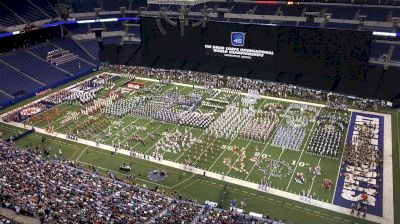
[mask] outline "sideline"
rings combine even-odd
[[[384,158],[385,164],[383,168],[384,173],[383,206],[383,217],[376,216],[368,214],[366,219],[378,223],[394,223],[393,185],[392,142],[392,119],[391,114],[386,114],[374,112],[357,110],[349,108],[349,112],[356,112],[379,115],[384,117]],[[208,177],[234,184],[260,191],[259,184],[223,175],[206,170],[195,168],[190,168],[189,172],[202,175],[205,173]],[[115,148],[108,145],[102,144],[97,145],[95,142],[83,139],[78,139],[77,141],[66,138],[66,134],[56,133],[49,133],[43,129],[34,127],[38,133],[40,133],[60,138],[65,140],[82,144],[105,150],[114,152]],[[322,208],[347,215],[349,214],[349,208],[338,206],[330,203],[314,200],[312,200],[310,204]],[[272,188],[268,188],[267,193],[304,203],[301,196],[299,195]],[[260,98],[286,102],[310,105],[323,108],[327,105],[317,103],[305,102],[296,100],[260,95]],[[150,157],[149,161],[182,170],[187,171],[185,165],[166,160],[158,160]],[[24,129],[32,129],[29,125],[24,126],[23,124],[15,122],[3,122],[1,119],[0,122]],[[202,88],[201,86],[173,82],[174,85],[187,87]],[[136,79],[141,80],[155,82],[159,82],[159,80],[141,77],[136,77]],[[119,149],[118,153],[130,156],[130,151]],[[44,99],[52,95],[51,93],[26,105],[32,104]],[[66,88],[64,89],[70,89],[81,83],[93,78],[91,77]],[[27,105],[21,106],[1,115],[0,118],[1,118],[14,111]],[[119,74],[104,72],[99,74],[100,75],[104,73],[119,76]],[[136,153],[140,158],[144,158],[142,153]],[[247,93],[240,92],[240,94],[246,96]],[[220,89],[214,89],[217,91],[223,91]]]

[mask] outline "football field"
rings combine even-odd
[[[217,202],[228,208],[231,199],[246,200],[246,210],[266,214],[291,221],[300,220],[300,223],[345,223],[361,223],[378,222],[386,219],[382,203],[380,210],[364,219],[348,216],[350,210],[344,205],[335,203],[335,198],[340,196],[342,189],[338,182],[342,169],[342,157],[355,111],[342,111],[328,109],[322,104],[283,99],[266,96],[246,96],[246,94],[224,90],[208,91],[190,84],[161,84],[156,80],[141,78],[135,80],[145,87],[134,91],[126,87],[132,80],[120,77],[112,80],[113,87],[105,87],[96,93],[96,100],[107,99],[114,89],[124,89],[120,98],[112,103],[115,107],[106,108],[90,113],[81,112],[88,108],[79,101],[66,101],[20,122],[0,123],[4,139],[26,128],[35,127],[36,132],[16,142],[22,145],[30,145],[50,152],[50,157],[64,157],[86,167],[92,166],[102,173],[114,172],[121,178],[125,179],[129,176],[135,176],[127,180],[152,188],[156,186],[163,191],[201,202],[207,200]],[[207,126],[169,122],[147,116],[146,109],[134,111],[135,109],[121,115],[115,113],[125,109],[123,102],[132,102],[140,97],[169,96],[178,95],[187,99],[197,96],[201,102],[194,106],[191,112],[212,118],[211,124]],[[159,182],[148,180],[148,172],[161,169],[167,172],[167,178]],[[118,168],[124,163],[132,167],[132,171],[122,171]],[[332,134],[332,141],[321,140],[325,133]],[[185,105],[172,108],[179,112],[188,110]],[[66,135],[72,133],[77,136],[78,140],[67,139]],[[300,216],[299,218],[284,213],[285,209]],[[165,101],[157,101],[161,110]],[[261,189],[261,183],[267,183],[267,189]],[[376,199],[384,203],[384,197],[380,196]],[[392,147],[392,138],[385,145]],[[232,116],[237,116],[236,120],[229,122]],[[327,151],[315,151],[321,147]],[[264,130],[261,135],[256,129]],[[311,218],[316,221],[309,222]]]

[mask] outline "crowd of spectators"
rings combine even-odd
[[[121,74],[143,76],[160,80],[161,81],[170,83],[171,81],[180,82],[203,85],[207,87],[216,88],[227,88],[239,90],[245,92],[252,90],[257,90],[261,94],[267,94],[282,98],[295,97],[305,100],[310,100],[325,101],[330,102],[327,106],[336,109],[347,110],[347,104],[363,109],[372,109],[376,110],[386,106],[386,102],[382,100],[372,99],[367,99],[324,91],[295,85],[282,83],[252,79],[234,76],[227,76],[202,72],[178,70],[168,70],[155,68],[135,66],[115,65],[104,65],[102,70]],[[340,98],[340,100],[335,100],[336,98]]]
[[[23,223],[19,222],[7,217],[0,214],[0,224],[21,224]]]
[[[148,222],[161,223],[190,223],[195,222],[208,223],[281,223],[281,222],[263,218],[255,218],[248,215],[239,215],[235,212],[217,209],[204,209],[204,206],[181,200],[177,200],[158,192],[126,183],[112,175],[105,177],[98,174],[95,169],[88,171],[70,161],[51,159],[44,159],[37,151],[30,148],[19,148],[14,144],[0,140],[0,205],[14,210],[21,215],[38,216],[43,223],[144,223]]]

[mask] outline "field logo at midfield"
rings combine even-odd
[[[245,34],[247,33],[241,32],[231,32],[231,45],[236,47],[240,47],[244,46],[245,38]]]

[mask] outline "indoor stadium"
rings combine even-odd
[[[0,0],[0,224],[41,223],[87,224],[91,223],[201,224],[394,224],[400,222],[400,180],[400,0],[308,0],[290,1],[256,0]]]

